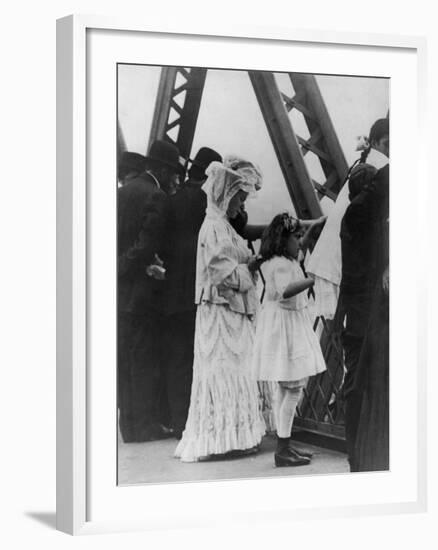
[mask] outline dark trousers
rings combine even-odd
[[[358,382],[358,368],[360,356],[365,337],[354,335],[345,330],[342,336],[342,341],[344,349],[345,365],[346,371],[343,388],[345,412],[345,429],[347,452],[351,471],[357,471],[355,452],[355,448],[359,424],[363,391]]]
[[[377,287],[368,329],[361,354],[358,377],[358,381],[363,389],[362,403],[355,450],[357,471],[384,471],[389,469],[389,299],[382,288]]]
[[[369,293],[359,293],[349,294],[341,292],[341,299],[343,314],[345,318],[345,328],[342,334],[342,341],[346,371],[343,388],[344,399],[346,443],[349,462],[351,471],[357,471],[357,460],[355,456],[355,450],[363,397],[363,372],[360,372],[359,365],[369,319],[371,298]]]
[[[193,368],[194,350],[194,342],[196,311],[181,312],[170,315],[166,318],[165,323],[166,327],[164,340],[165,346],[166,385],[171,424],[176,433],[183,431],[186,423],[190,401]]]
[[[154,438],[154,432],[157,414],[157,392],[160,376],[160,370],[159,351],[157,341],[160,330],[160,320],[158,316],[153,314],[145,316],[119,313],[118,320],[118,394],[119,424],[122,437],[125,442],[144,441]]]

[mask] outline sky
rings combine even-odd
[[[263,185],[257,196],[247,201],[247,208],[250,223],[267,223],[279,212],[286,210],[294,211],[292,203],[247,71],[208,70],[192,150],[192,158],[200,147],[207,146],[217,150],[221,155],[236,154],[258,164],[263,174]],[[352,164],[360,155],[355,151],[357,136],[368,135],[371,126],[376,119],[386,117],[389,107],[389,95],[390,83],[388,79],[352,76],[315,75],[348,164]],[[128,150],[146,154],[161,68],[137,65],[118,65],[118,117]],[[312,178],[323,184],[324,178],[319,163],[312,153],[308,153],[305,158],[308,169]],[[290,117],[295,132],[304,138],[309,136],[302,114],[293,109]],[[281,91],[292,97],[294,93],[288,74],[275,74],[277,83]],[[323,209],[327,214],[333,202],[324,198]]]

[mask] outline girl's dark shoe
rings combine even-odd
[[[275,453],[274,458],[275,456],[275,467],[287,467],[302,466],[310,464],[310,459],[299,455],[295,452],[290,450],[289,448],[284,451],[279,453]]]
[[[296,453],[301,456],[310,459],[312,459],[313,455],[313,452],[295,447],[295,445],[293,445],[292,440],[290,440],[289,439],[288,448]]]
[[[289,438],[283,438],[277,437],[277,448],[274,456],[275,462],[276,467],[284,467],[299,466],[306,465],[310,463],[310,459],[300,455],[295,451],[291,449],[289,445],[290,441]]]

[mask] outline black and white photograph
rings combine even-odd
[[[3,421],[1,546],[6,549],[94,549],[100,542],[108,549],[197,550],[300,548],[372,550],[389,543],[397,550],[433,547],[438,519],[436,420],[438,268],[434,230],[438,195],[435,172],[438,77],[438,41],[434,3],[420,0],[406,10],[396,1],[315,0],[306,5],[286,0],[252,3],[241,0],[166,2],[79,0],[35,1],[9,2],[3,11],[2,106],[3,195],[2,346]]]
[[[345,75],[146,65],[121,63],[117,64],[117,212],[117,408],[115,436],[118,442],[117,485],[149,484],[389,471],[389,237],[390,79],[359,74]]]

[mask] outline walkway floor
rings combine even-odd
[[[311,449],[314,453],[312,461],[309,465],[291,468],[275,468],[273,461],[273,454],[275,446],[275,437],[268,435],[264,439],[257,455],[221,460],[193,463],[184,463],[172,456],[178,441],[172,439],[143,443],[137,443],[125,444],[119,440],[119,485],[151,483],[162,483],[188,481],[200,481],[216,479],[257,478],[291,475],[306,475],[344,473],[349,471],[346,455],[342,453],[307,444],[297,443],[297,447]]]

